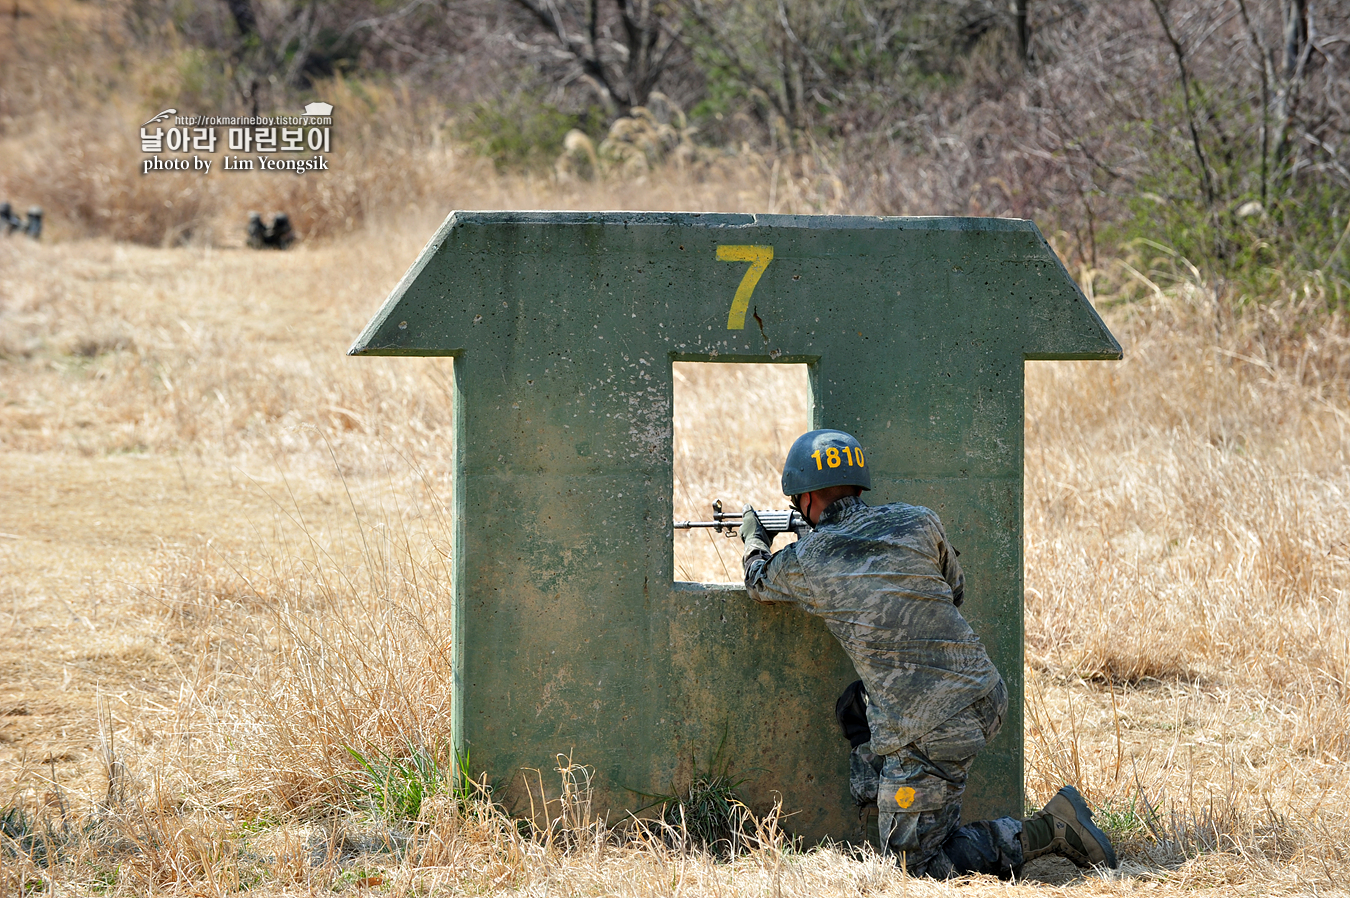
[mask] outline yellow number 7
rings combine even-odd
[[[720,261],[740,261],[752,263],[742,279],[734,297],[727,320],[727,329],[744,329],[746,316],[751,296],[761,276],[774,257],[773,246],[743,245],[718,245],[716,258]]]

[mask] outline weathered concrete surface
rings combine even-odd
[[[806,362],[812,374],[815,426],[840,427],[858,436],[874,469],[870,502],[905,501],[938,510],[968,572],[965,611],[1008,682],[1013,706],[1002,736],[978,759],[967,803],[967,818],[1022,811],[1022,556],[1023,366],[1024,359],[1118,359],[1122,351],[1032,223],[1014,220],[661,214],[453,213],[351,349],[352,354],[454,355],[458,413],[455,497],[456,743],[519,796],[521,769],[552,771],[559,751],[594,767],[598,803],[616,812],[678,787],[722,745],[753,804],[763,809],[781,794],[790,830],[808,838],[863,838],[846,787],[847,747],[833,719],[834,698],[855,676],[843,653],[820,623],[790,609],[756,606],[741,590],[672,583],[672,361]],[[736,295],[748,300],[743,329],[737,329]],[[762,269],[752,291],[743,286],[751,267]]]

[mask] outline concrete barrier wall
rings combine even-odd
[[[819,622],[791,609],[757,606],[739,589],[674,583],[672,556],[672,362],[700,360],[807,363],[811,373],[816,425],[846,429],[862,441],[875,482],[868,503],[904,501],[938,510],[967,572],[965,613],[1007,680],[1013,704],[1005,730],[977,761],[966,806],[967,819],[1022,811],[1022,544],[1023,366],[1024,359],[1117,359],[1122,351],[1033,224],[1016,220],[502,212],[452,214],[350,351],[356,355],[454,355],[457,401],[455,581],[456,744],[503,785],[505,799],[523,803],[521,770],[540,769],[551,786],[558,752],[594,768],[597,804],[614,819],[686,784],[720,750],[753,807],[762,811],[781,795],[789,830],[808,839],[864,837],[847,792],[847,746],[832,716],[835,697],[856,677],[846,656]]]

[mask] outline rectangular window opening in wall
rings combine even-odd
[[[811,429],[812,405],[809,373],[807,364],[760,364],[729,362],[674,362],[673,495],[675,521],[713,522],[713,502],[721,500],[724,512],[740,512],[747,502],[758,509],[785,510],[790,507],[780,488],[781,467],[794,438]],[[733,525],[731,539],[709,527],[674,531],[674,577],[676,581],[739,584],[744,581],[740,562],[742,544]],[[791,533],[778,535],[772,546],[776,550],[796,539]]]

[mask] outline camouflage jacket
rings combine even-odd
[[[927,508],[902,504],[869,507],[859,498],[845,497],[828,506],[813,531],[776,553],[753,535],[746,541],[744,558],[745,586],[751,597],[761,602],[791,602],[820,617],[846,650],[868,691],[872,751],[884,756],[914,741],[992,690],[1001,678],[983,646],[957,608],[963,598],[963,574],[937,515]]]

